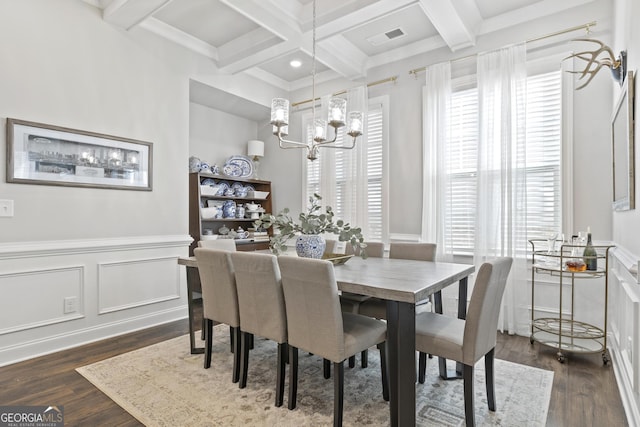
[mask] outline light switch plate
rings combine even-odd
[[[0,200],[0,217],[13,217],[14,215],[14,201],[12,200]]]

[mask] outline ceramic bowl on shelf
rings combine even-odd
[[[220,210],[216,207],[202,207],[200,210],[202,219],[214,219]]]
[[[218,193],[221,187],[218,185],[201,185],[201,195],[206,196],[216,196]]]

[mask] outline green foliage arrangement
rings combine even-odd
[[[365,244],[361,228],[353,227],[341,220],[334,221],[334,212],[328,205],[323,213],[320,202],[322,199],[320,195],[315,194],[309,198],[309,207],[307,212],[300,213],[297,222],[293,219],[287,207],[275,215],[271,214],[264,214],[261,218],[254,222],[256,228],[267,228],[272,227],[279,231],[270,240],[270,247],[274,254],[279,254],[287,250],[286,242],[297,235],[302,234],[310,235],[328,233],[338,235],[338,240],[348,242],[352,245],[355,253],[366,259]]]

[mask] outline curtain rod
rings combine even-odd
[[[369,87],[389,82],[393,82],[395,83],[399,76],[393,76],[387,78],[372,82],[367,84],[366,86]],[[320,98],[313,99],[309,99],[297,102],[291,104],[291,107],[296,107],[300,105],[314,101],[320,100]],[[336,96],[341,95],[347,93],[347,89],[336,92],[331,95]]]
[[[526,40],[526,43],[530,43],[553,37],[567,33],[580,30],[585,29],[589,32],[591,27],[597,25],[597,21],[591,21],[591,22],[561,30],[541,36]],[[410,70],[408,73],[415,76],[419,73],[426,70],[426,66],[425,66]],[[465,60],[477,56],[477,54],[473,54],[457,58],[449,61],[454,62]]]

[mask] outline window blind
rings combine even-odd
[[[551,232],[560,232],[562,215],[561,190],[561,76],[560,70],[527,77],[526,127],[527,238],[544,238]],[[461,255],[473,255],[476,208],[476,184],[478,133],[478,94],[476,88],[453,92],[450,106],[450,134],[444,159],[448,177],[447,196],[449,213],[448,220],[445,224],[445,231],[451,243],[454,253]]]
[[[383,107],[379,105],[369,105],[365,130],[366,138],[359,139],[356,144],[365,144],[367,167],[367,192],[368,224],[355,224],[350,213],[355,211],[356,200],[348,195],[350,191],[350,186],[355,185],[352,179],[352,174],[348,169],[345,160],[348,150],[327,150],[321,151],[321,155],[331,153],[335,159],[336,189],[335,187],[336,203],[332,207],[336,217],[363,228],[363,234],[368,241],[383,241],[383,210],[382,206],[383,194],[383,146],[384,142],[383,123]],[[321,170],[319,161],[309,162],[305,160],[307,177],[306,199],[320,190]],[[344,128],[341,128],[335,142],[339,145],[343,144]],[[313,130],[307,126],[307,140],[311,140]]]

